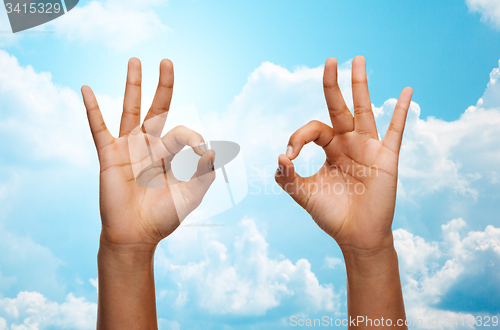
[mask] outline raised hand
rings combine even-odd
[[[158,243],[176,229],[184,218],[199,205],[215,177],[213,169],[214,151],[207,151],[203,139],[198,133],[179,125],[161,137],[172,97],[174,76],[172,63],[168,60],[163,60],[160,65],[160,79],[154,99],[141,127],[140,122],[141,88],[141,62],[133,57],[129,62],[127,79],[119,137],[115,139],[107,129],[92,90],[87,86],[82,86],[82,93],[92,133],[100,162],[100,204],[102,227],[98,257],[99,298],[98,303],[97,329],[157,329],[154,277],[154,253]],[[172,173],[170,163],[176,154],[187,144],[200,156],[197,171],[188,182],[179,182]]]
[[[396,105],[389,128],[383,140],[379,139],[368,90],[365,59],[359,55],[352,61],[352,91],[354,107],[354,118],[346,105],[337,82],[337,62],[334,57],[327,60],[324,71],[324,92],[332,124],[332,127],[318,121],[312,121],[295,132],[290,138],[286,154],[280,155],[276,181],[293,199],[307,211],[322,229],[336,240],[342,249],[352,249],[358,252],[374,253],[393,244],[391,227],[394,213],[396,195],[399,152],[408,109],[411,101],[412,90],[409,86],[403,90]],[[295,173],[292,161],[298,156],[303,146],[312,141],[323,148],[326,155],[326,161],[320,170],[311,177],[302,177]]]
[[[141,62],[133,57],[129,62],[122,118],[118,138],[114,138],[107,129],[92,90],[87,86],[82,87],[82,92],[92,133],[96,146],[100,163],[100,204],[102,223],[101,243],[117,247],[155,247],[157,243],[176,229],[184,218],[200,204],[204,195],[215,178],[213,168],[214,152],[206,150],[204,141],[201,135],[185,127],[179,126],[160,137],[168,113],[173,90],[174,75],[172,63],[168,60],[163,60],[160,65],[160,78],[154,100],[141,127],[140,123],[141,89]],[[178,182],[171,172],[170,160],[186,145],[191,146],[200,157],[197,172],[189,182]],[[150,162],[153,157],[153,164],[147,168],[140,162]]]

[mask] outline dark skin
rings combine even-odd
[[[157,244],[175,230],[186,216],[198,206],[215,177],[213,169],[214,153],[199,146],[204,143],[200,135],[186,128],[179,127],[160,137],[168,113],[173,89],[173,67],[171,61],[163,60],[160,66],[160,80],[153,103],[146,116],[145,124],[140,125],[141,67],[138,59],[131,59],[129,64],[122,119],[118,138],[114,138],[106,128],[94,94],[88,86],[81,88],[101,167],[100,184],[100,201],[102,228],[98,258],[99,280],[98,329],[157,329],[153,260]],[[391,319],[394,324],[405,317],[396,253],[391,231],[396,195],[398,159],[406,117],[412,94],[411,88],[405,88],[401,94],[388,130],[383,140],[379,141],[369,97],[364,57],[356,57],[353,61],[352,77],[353,81],[354,118],[347,108],[337,83],[337,61],[332,58],[326,62],[324,77],[325,96],[333,126],[312,121],[292,135],[286,155],[279,155],[280,172],[275,176],[278,184],[309,212],[318,225],[337,241],[344,255],[347,270],[348,312],[351,317],[363,316],[375,319]],[[292,161],[298,156],[302,147],[308,142],[314,142],[324,148],[327,159],[320,171],[311,177],[303,178],[295,173]],[[167,160],[186,145],[191,146],[200,157],[197,173],[189,182],[178,182],[172,174]],[[146,174],[145,182],[164,182],[163,188],[152,189],[140,184],[141,162],[148,157],[135,147],[134,140],[146,138],[156,159],[166,159]],[[363,188],[363,194],[350,193],[355,185]],[[343,194],[332,191],[328,186],[344,187]]]
[[[141,62],[133,57],[129,62],[122,118],[118,138],[113,137],[107,129],[92,90],[87,86],[82,86],[82,93],[100,162],[100,204],[102,227],[98,257],[99,280],[98,329],[157,329],[153,265],[154,252],[159,242],[173,232],[187,215],[199,205],[215,177],[213,169],[214,152],[204,148],[204,140],[199,134],[185,127],[179,126],[160,137],[168,113],[173,91],[173,66],[169,60],[163,60],[160,65],[160,79],[152,105],[147,114],[143,126],[140,125],[141,85]],[[188,182],[178,182],[173,175],[169,162],[186,145],[191,147],[200,157],[196,174]],[[140,149],[140,142],[146,140],[155,158],[160,160],[145,172],[141,162],[151,159],[147,148]],[[159,182],[161,188],[149,188],[147,182]],[[138,185],[139,181],[147,184]]]
[[[405,313],[398,268],[397,255],[393,245],[392,227],[396,198],[399,153],[407,114],[413,91],[409,86],[403,90],[396,105],[389,128],[383,140],[379,140],[368,89],[365,58],[358,56],[352,62],[352,90],[354,106],[354,117],[346,106],[337,81],[337,62],[335,58],[327,59],[324,72],[324,91],[332,126],[316,121],[312,121],[295,132],[290,138],[286,154],[280,155],[276,181],[292,198],[310,214],[319,227],[336,241],[344,254],[348,279],[348,312],[351,317],[364,316],[372,318],[389,318],[396,324],[397,319],[405,319]],[[292,161],[298,156],[303,146],[312,141],[323,148],[327,160],[319,171],[311,177],[302,177],[295,173]]]

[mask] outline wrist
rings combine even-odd
[[[126,269],[127,267],[131,269],[147,269],[152,267],[156,248],[157,244],[146,244],[142,243],[136,244],[117,244],[109,242],[101,236],[98,254],[98,266],[104,265],[108,268],[117,268]]]
[[[365,278],[373,278],[383,276],[398,270],[398,258],[392,239],[390,244],[386,244],[379,247],[380,248],[366,250],[352,247],[341,247],[345,262],[348,275],[364,277]]]
[[[124,235],[120,235],[112,234],[103,228],[100,235],[99,248],[113,252],[117,254],[137,254],[154,253],[159,242],[160,241],[156,242],[148,240],[148,241],[135,237],[134,238],[128,237],[120,237]],[[124,236],[130,236],[129,234]]]

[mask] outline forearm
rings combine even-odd
[[[362,253],[348,249],[342,249],[346,263],[347,281],[347,296],[348,314],[351,319],[363,320],[358,322],[356,327],[350,325],[348,329],[376,329],[393,328],[406,329],[404,324],[405,316],[405,311],[398,266],[397,254],[392,244],[386,248],[375,253]]]
[[[98,277],[99,281],[97,330],[118,329],[157,329],[157,320],[156,311],[153,261],[154,255],[154,248],[148,247],[139,249],[133,248],[124,249],[106,245],[101,241],[98,257]]]

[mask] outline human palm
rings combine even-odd
[[[291,136],[286,155],[280,155],[279,160],[280,167],[276,175],[277,182],[300,205],[307,211],[322,229],[336,240],[341,247],[350,247],[363,251],[372,251],[392,243],[391,225],[394,213],[397,183],[398,156],[407,112],[410,104],[412,92],[411,88],[405,88],[398,101],[388,130],[383,140],[379,140],[368,91],[364,57],[356,57],[352,64],[352,81],[354,108],[354,118],[345,104],[337,82],[337,64],[335,59],[330,59],[325,63],[324,82],[325,95],[333,127],[317,121],[312,121],[298,130]],[[314,142],[324,148],[327,160],[317,173],[310,177],[302,177],[295,173],[292,161],[298,156],[303,146],[310,142]]]
[[[102,223],[101,242],[118,246],[155,245],[175,230],[186,216],[198,206],[215,177],[213,169],[214,152],[206,150],[203,139],[198,133],[182,126],[176,127],[160,138],[168,112],[173,88],[173,68],[170,61],[164,59],[160,66],[160,81],[151,107],[142,126],[140,124],[141,80],[141,66],[138,59],[132,58],[129,63],[123,113],[118,138],[114,138],[106,128],[94,94],[88,86],[82,87],[82,92],[100,163],[100,204]],[[195,175],[187,182],[178,181],[172,173],[171,162],[176,153],[183,149],[187,144],[201,157]]]

